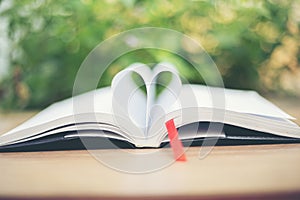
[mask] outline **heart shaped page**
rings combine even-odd
[[[119,126],[134,134],[132,131],[136,131],[137,128],[142,131],[144,138],[147,137],[147,133],[152,124],[157,119],[165,115],[176,101],[180,93],[182,84],[177,71],[172,64],[163,62],[156,65],[152,71],[148,66],[142,63],[135,63],[131,65],[117,74],[112,81],[113,104],[113,111],[115,116],[120,116],[123,119],[129,119],[127,120],[120,120],[116,117],[117,123]],[[132,130],[132,124],[135,130]],[[136,136],[141,134],[135,134]]]

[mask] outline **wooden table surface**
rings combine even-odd
[[[230,146],[222,146],[214,147],[211,153],[203,159],[199,158],[200,147],[191,147],[186,151],[188,162],[175,162],[164,168],[151,173],[137,174],[124,173],[111,169],[96,159],[86,151],[21,152],[22,153],[0,153],[0,196],[4,199],[9,197],[14,199],[23,198],[31,199],[38,198],[58,199],[63,198],[91,199],[106,198],[117,199],[122,198],[126,199],[141,198],[178,199],[182,198],[187,199],[202,198],[206,199],[223,198],[228,199],[245,197],[250,198],[280,199],[293,198],[300,198],[300,144],[282,144],[276,145]],[[35,112],[27,112],[23,113],[0,113],[0,135],[35,114]],[[300,109],[296,100],[277,99],[273,101],[289,113],[300,119],[299,113]],[[120,159],[118,150],[99,150],[105,154],[109,154],[111,159]],[[173,157],[169,148],[158,151],[162,159]],[[153,149],[138,149],[129,151],[133,153],[149,152]]]

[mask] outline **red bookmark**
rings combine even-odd
[[[187,160],[185,155],[182,143],[179,139],[178,137],[178,133],[174,123],[174,120],[172,119],[168,121],[165,124],[168,132],[168,136],[170,140],[170,144],[172,148],[174,155],[174,157],[176,161],[185,161]]]

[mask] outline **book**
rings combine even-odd
[[[166,121],[173,119],[179,134],[179,139],[186,145],[200,145],[206,140],[215,140],[217,144],[238,144],[277,143],[300,142],[300,127],[293,122],[294,118],[261,96],[257,92],[222,88],[193,84],[182,84],[181,78],[175,67],[169,63],[163,62],[156,65],[153,69],[142,63],[135,63],[116,74],[112,81],[111,86],[93,90],[53,104],[22,124],[10,131],[0,136],[0,150],[5,151],[63,149],[92,148],[142,148],[149,147],[154,148],[161,147],[168,144],[169,140],[165,125]]]

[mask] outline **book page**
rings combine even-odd
[[[179,95],[181,88],[181,81],[174,66],[169,63],[159,63],[154,67],[153,71],[146,65],[142,63],[135,63],[117,74],[114,78],[112,83],[113,101],[114,114],[125,116],[128,116],[131,121],[139,128],[143,131],[146,138],[148,130],[154,121],[168,113],[173,103],[175,103]],[[164,85],[162,85],[164,89],[160,94],[157,94],[157,90],[159,85],[158,79],[167,74],[170,75],[170,81]],[[134,82],[133,75],[140,79],[140,82]],[[146,87],[145,88],[144,94],[141,88],[142,86]],[[126,124],[120,126],[125,127]],[[131,132],[133,130],[127,130]]]
[[[107,87],[93,91],[71,98],[55,103],[46,108],[30,119],[14,129],[6,133],[5,135],[40,125],[49,123],[49,122],[70,116],[73,116],[76,112],[77,114],[84,113],[92,113],[96,112],[101,113],[111,114],[112,110],[111,99],[111,91],[110,87]],[[74,102],[79,102],[75,104],[81,105],[76,108],[74,112]],[[89,106],[92,101],[95,106]],[[75,121],[73,120],[68,123],[75,123]],[[47,127],[44,128],[47,129]]]
[[[149,102],[148,107],[149,118],[152,120],[150,126],[163,116],[164,116],[171,111],[173,104],[175,104],[179,96],[182,86],[180,78],[177,71],[173,65],[169,63],[164,62],[156,65],[153,71],[153,78],[151,86],[150,91],[148,102]],[[162,83],[157,80],[162,76],[167,74],[170,80],[167,82]],[[162,90],[158,95],[157,87],[162,86]]]
[[[149,67],[142,63],[134,63],[127,68],[117,74],[114,78],[112,82],[112,92],[113,114],[116,115],[122,116],[125,118],[129,118],[129,122],[124,123],[121,121],[115,122],[124,128],[127,127],[127,123],[132,123],[143,132],[143,136],[146,131],[147,127],[147,101],[149,93],[148,84],[151,80],[152,73]],[[139,78],[138,82],[134,82],[134,77]],[[142,87],[146,87],[146,92],[141,89]],[[128,130],[131,132],[133,130]]]
[[[295,119],[267,100],[254,91],[237,90],[211,87],[200,85],[184,85],[182,91],[181,95],[181,99],[184,99],[186,94],[184,93],[190,88],[191,88],[197,103],[196,107],[216,108],[223,109],[236,112],[257,115],[268,117]],[[217,101],[225,101],[224,104]],[[194,105],[188,105],[192,107],[196,105]],[[224,108],[220,107],[220,106],[224,105]]]

